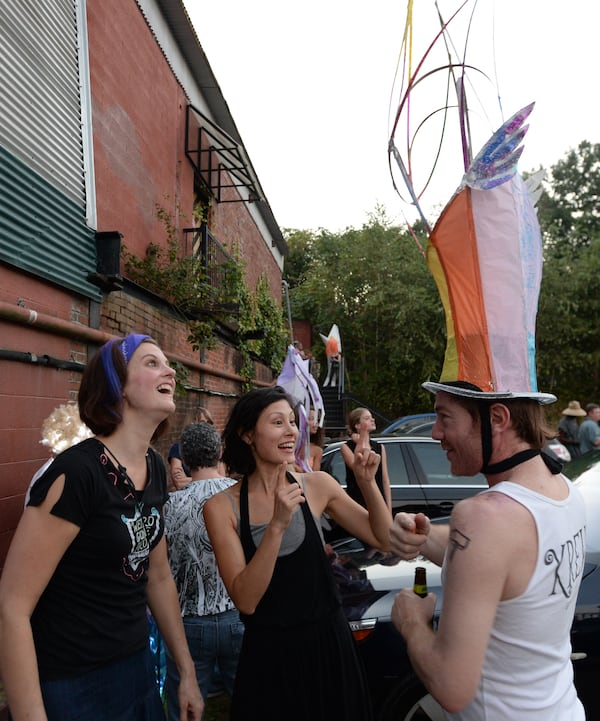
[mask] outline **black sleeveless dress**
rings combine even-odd
[[[254,614],[240,616],[246,626],[231,707],[230,721],[371,721],[372,714],[368,690],[347,621],[341,608],[336,586],[322,542],[307,502],[300,506],[304,518],[305,536],[300,546],[293,552],[277,559],[271,581]],[[240,536],[247,563],[256,551],[249,524],[247,479],[243,479],[240,495]],[[296,483],[290,475],[287,480]]]
[[[346,491],[350,497],[362,506],[366,508],[367,506],[353,471],[350,467],[346,465]],[[383,497],[385,498],[383,483],[382,466],[380,462],[375,477],[376,483]],[[381,444],[373,440],[369,439],[371,449],[377,454],[381,455]],[[357,444],[351,439],[346,441],[346,444],[350,449],[353,454]]]

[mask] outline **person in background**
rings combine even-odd
[[[562,416],[558,425],[558,439],[562,444],[566,446],[570,453],[573,459],[581,455],[579,437],[579,428],[578,417],[583,417],[587,414],[581,407],[579,401],[572,400],[562,412]]]
[[[233,602],[227,592],[218,571],[217,564],[203,518],[204,503],[212,496],[236,483],[233,479],[220,476],[219,467],[222,446],[220,436],[213,426],[205,422],[188,424],[180,436],[180,447],[183,461],[191,470],[191,481],[183,490],[171,494],[165,508],[165,525],[171,570],[176,583],[186,636],[195,666],[198,683],[203,697],[207,698],[215,684],[216,677],[231,697],[243,635],[243,625]],[[180,721],[180,711],[177,696],[179,677],[174,659],[167,649],[167,679],[166,684],[169,721]]]
[[[542,405],[556,400],[553,395],[534,392],[485,392],[472,383],[459,381],[422,384],[434,394],[437,417],[432,434],[446,452],[453,475],[470,476],[483,472],[490,488],[455,505],[449,524],[434,524],[422,513],[397,513],[392,531],[392,550],[403,559],[412,560],[421,555],[442,566],[443,603],[437,631],[431,626],[436,603],[435,593],[421,599],[412,589],[404,589],[396,596],[391,619],[405,640],[412,666],[432,696],[442,705],[451,721],[583,721],[586,715],[574,688],[570,633],[585,561],[586,509],[579,489],[560,473],[561,464],[540,453],[551,431],[546,423]]]
[[[586,414],[587,416],[581,424],[579,428],[579,448],[581,455],[600,446],[600,428],[599,424],[600,418],[600,405],[596,403],[588,403],[585,407]]]
[[[169,567],[163,530],[162,509],[167,497],[165,468],[160,456],[149,445],[163,433],[174,409],[175,372],[154,340],[147,335],[135,334],[110,341],[90,360],[80,381],[79,416],[96,435],[60,453],[31,489],[30,499],[11,542],[0,583],[0,665],[12,721],[165,721],[150,650],[146,609],[147,605],[177,663],[181,681],[178,692],[183,719],[200,721],[204,705],[198,686],[181,619],[176,589]]]
[[[184,463],[181,456],[179,442],[175,442],[171,447],[168,454],[169,478],[169,491],[176,491],[185,487],[191,480],[190,470]],[[196,412],[194,422],[205,422],[214,427],[214,422],[212,417],[208,410],[202,406],[199,406]]]
[[[223,581],[246,626],[231,706],[231,721],[333,721],[368,721],[372,718],[368,691],[326,554],[318,520],[324,512],[355,535],[375,547],[388,550],[391,519],[373,478],[380,458],[369,449],[367,434],[362,435],[355,454],[355,473],[369,510],[352,501],[333,477],[323,471],[300,474],[285,471],[293,464],[298,433],[292,401],[280,386],[252,390],[240,398],[232,410],[224,432],[224,461],[230,469],[243,475],[242,481],[209,499],[204,506],[204,517]]]
[[[336,386],[339,384],[340,364],[341,360],[340,345],[339,341],[335,334],[333,334],[328,337],[325,348],[325,351],[327,363],[327,375],[323,384],[324,387],[331,386]]]
[[[319,424],[317,420],[317,415],[314,409],[311,408],[308,415],[308,420],[310,435],[309,464],[313,471],[319,471],[320,469],[323,452],[324,438],[324,429]]]
[[[306,360],[308,356],[304,350],[303,345],[300,341],[296,340],[293,341],[293,346],[298,352],[303,360]]]
[[[364,432],[369,434],[376,429],[375,421],[370,411],[365,408],[355,408],[349,413],[347,421],[347,428],[350,438],[340,449],[346,466],[346,491],[355,501],[364,506],[365,504],[360,488],[355,479],[353,468],[353,460],[359,435]],[[376,482],[391,515],[392,510],[391,497],[391,492],[386,453],[383,445],[369,438],[370,448],[381,457],[381,462],[376,474]]]

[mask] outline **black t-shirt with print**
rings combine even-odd
[[[161,457],[152,449],[147,450],[148,482],[143,492],[137,492],[112,462],[102,443],[92,437],[60,454],[32,487],[29,505],[37,506],[42,503],[50,487],[59,476],[65,476],[63,493],[51,513],[80,527],[80,531],[64,554],[37,605],[31,619],[40,675],[43,680],[73,676],[126,657],[148,644],[148,629],[146,617],[146,592],[148,555],[163,535],[162,509],[167,498],[165,469]]]

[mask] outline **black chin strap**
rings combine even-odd
[[[519,452],[508,458],[493,464],[489,463],[492,451],[492,438],[491,423],[489,411],[489,405],[486,403],[479,403],[481,426],[482,452],[483,464],[480,472],[486,475],[494,475],[505,472],[526,461],[540,454],[542,459],[553,475],[561,473],[563,468],[563,463],[546,453],[537,449],[530,448]]]
[[[480,420],[481,430],[482,450],[483,465],[482,466],[481,472],[485,474],[489,472],[489,463],[492,451],[492,437],[490,413],[488,403],[482,402],[478,404],[479,406]]]

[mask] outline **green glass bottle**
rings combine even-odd
[[[428,591],[426,573],[426,567],[416,567],[415,572],[413,589],[414,593],[423,598],[428,595]]]

